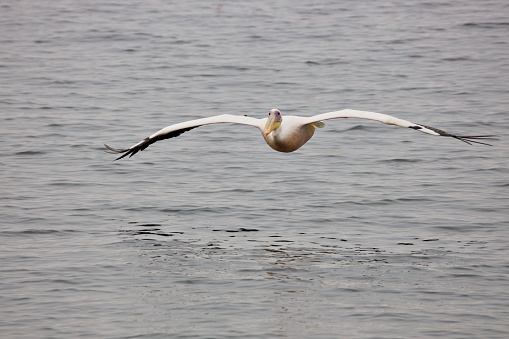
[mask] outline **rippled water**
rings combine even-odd
[[[508,160],[509,6],[502,0],[475,2],[465,1],[342,1],[253,1],[129,2],[115,1],[0,1],[0,53],[1,163],[0,331],[7,338],[45,337],[50,338],[186,338],[312,338],[468,338],[505,338],[509,336],[509,219]],[[257,130],[244,126],[217,125],[198,128],[178,138],[156,144],[132,158],[113,163],[113,155],[103,152],[103,142],[116,147],[127,147],[167,125],[191,119],[225,113],[262,117],[274,106],[285,113],[307,116],[344,108],[377,111],[454,132],[500,135],[494,147],[474,146],[363,120],[332,121],[298,152],[287,154],[273,152],[263,141]]]

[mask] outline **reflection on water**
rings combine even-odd
[[[318,233],[290,232],[284,235],[265,230],[249,231],[221,229],[195,229],[190,231],[176,232],[164,226],[129,224],[120,233],[127,245],[137,249],[138,255],[154,280],[157,289],[148,281],[139,289],[141,294],[171,294],[171,305],[165,305],[166,309],[180,308],[183,303],[190,317],[198,316],[212,306],[217,321],[240,325],[245,322],[256,329],[264,328],[270,332],[299,335],[300,331],[311,333],[308,326],[324,326],[328,330],[334,331],[344,327],[342,317],[351,321],[369,321],[365,328],[370,334],[386,330],[385,321],[401,322],[403,327],[410,316],[407,312],[411,298],[417,301],[410,309],[420,314],[422,324],[436,322],[434,303],[462,309],[479,296],[478,291],[469,289],[483,274],[470,261],[487,246],[485,242],[474,240],[442,240],[438,238],[414,238],[407,242],[396,243],[397,237],[392,243],[386,239],[364,239],[360,236],[344,239],[322,235]],[[170,301],[169,296],[151,301],[156,305]],[[170,319],[178,324],[180,319]],[[298,320],[305,315],[306,321]],[[456,271],[461,266],[464,272]],[[350,329],[349,334],[357,333]]]

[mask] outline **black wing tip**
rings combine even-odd
[[[115,161],[119,160],[126,156],[130,153],[131,149],[116,149],[105,144],[103,145],[107,148],[107,152],[110,153],[114,154],[123,153],[121,156],[113,160]]]
[[[106,152],[109,153],[123,153],[129,150],[130,149],[119,149],[108,146],[110,145],[104,144],[104,146],[105,146],[107,150]]]
[[[468,136],[464,136],[452,134],[436,128],[424,125],[419,125],[425,128],[429,129],[437,133],[441,136],[444,136],[451,137],[464,142],[470,145],[476,144],[480,144],[488,146],[493,146],[492,144],[480,141],[478,140],[499,140],[497,135],[482,135]],[[421,129],[416,127],[418,127],[419,126],[411,126],[411,128],[416,129]]]
[[[195,126],[185,128],[178,130],[173,131],[153,137],[148,137],[139,143],[130,148],[126,149],[117,149],[109,146],[105,144],[104,145],[110,153],[123,153],[122,155],[115,159],[115,161],[119,160],[127,156],[131,157],[140,151],[145,150],[148,146],[157,141],[176,137],[201,125]]]
[[[464,136],[452,135],[450,136],[454,138],[464,142],[470,145],[473,145],[473,143],[485,145],[489,146],[493,146],[494,145],[489,143],[478,141],[479,140],[499,140],[496,135],[491,135],[471,136]]]
[[[148,145],[150,143],[146,143],[148,138],[144,140],[145,142],[127,149],[117,149],[109,146],[105,144],[104,145],[107,149],[109,153],[114,153],[116,154],[123,153],[122,155],[115,159],[113,160],[115,161],[119,160],[127,156],[131,157],[141,150],[145,149]]]

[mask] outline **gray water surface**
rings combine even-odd
[[[0,330],[4,338],[497,338],[509,337],[509,146],[509,57],[509,6],[506,1],[235,1],[143,2],[107,1],[46,1],[0,1],[0,218]],[[364,120],[331,120],[299,151],[287,154],[271,151],[254,127],[219,125],[200,127],[175,139],[159,142],[132,158],[113,162],[114,156],[104,152],[103,142],[115,147],[127,147],[169,124],[226,113],[264,117],[270,108],[279,108],[283,114],[310,115],[346,108],[375,111],[459,133],[500,135],[493,147],[472,145]]]

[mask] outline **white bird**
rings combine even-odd
[[[431,135],[451,137],[470,144],[475,143],[486,145],[491,145],[477,140],[491,139],[496,140],[493,135],[462,136],[448,133],[439,129],[411,122],[388,115],[379,113],[347,109],[316,115],[311,117],[289,116],[283,117],[278,109],[271,109],[267,118],[258,119],[246,116],[239,116],[226,114],[205,118],[193,120],[168,126],[162,129],[127,149],[117,149],[104,145],[111,151],[115,153],[123,153],[116,161],[127,156],[131,157],[157,141],[176,137],[192,129],[205,125],[223,123],[230,123],[248,125],[256,127],[260,130],[265,141],[273,149],[280,152],[292,152],[300,148],[313,136],[315,129],[325,127],[323,120],[342,118],[357,118],[378,121],[390,125],[414,129]]]

